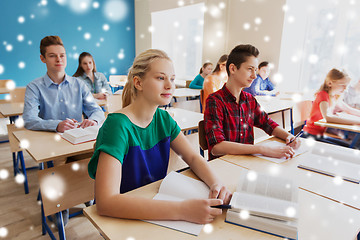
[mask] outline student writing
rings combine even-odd
[[[326,129],[325,127],[317,126],[314,123],[324,118],[327,122],[345,124],[355,124],[360,125],[360,121],[357,121],[353,119],[349,119],[343,118],[339,116],[334,115],[334,112],[341,111],[358,116],[360,116],[360,110],[350,107],[349,105],[342,101],[340,96],[345,90],[350,81],[350,79],[346,73],[334,68],[330,70],[320,88],[316,94],[315,100],[313,103],[309,119],[308,119],[304,128],[304,137],[312,137],[317,140],[328,143],[338,144],[344,146],[348,146],[348,144],[340,140],[333,138],[323,136]]]
[[[159,105],[167,105],[171,100],[175,86],[174,81],[175,77],[173,65],[168,56],[163,51],[151,49],[138,55],[129,71],[128,80],[123,91],[123,108],[118,112],[109,114],[98,135],[94,154],[89,163],[88,167],[89,175],[95,179],[95,192],[98,214],[115,217],[135,219],[170,220],[184,220],[199,223],[207,223],[212,221],[217,215],[221,214],[221,209],[211,208],[216,205],[229,203],[230,193],[219,181],[209,167],[206,161],[193,150],[178,126],[167,112],[158,108]],[[167,172],[170,147],[181,156],[199,178],[203,180],[210,188],[210,194],[209,199],[194,199],[181,202],[163,201],[125,195],[123,193],[164,178]]]
[[[262,111],[260,106],[254,97],[250,94],[243,91],[243,89],[250,86],[252,82],[256,77],[256,71],[258,63],[257,57],[259,53],[258,49],[251,45],[237,45],[231,52],[226,63],[226,69],[228,76],[228,81],[221,89],[209,96],[206,102],[206,107],[204,115],[206,136],[209,148],[209,158],[212,159],[218,156],[228,154],[260,154],[271,157],[283,158],[281,157],[291,158],[294,154],[294,150],[300,146],[300,140],[280,127],[279,125],[269,118],[266,112]],[[253,126],[261,128],[268,134],[277,137],[286,141],[289,145],[281,147],[274,147],[263,145],[253,145],[254,141]]]

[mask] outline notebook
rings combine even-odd
[[[63,138],[73,144],[77,144],[90,141],[95,140],[97,136],[99,128],[99,125],[95,125],[97,126],[92,126],[85,128],[80,128],[82,127],[67,130],[61,135],[62,137]]]

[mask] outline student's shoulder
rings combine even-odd
[[[46,85],[45,76],[41,76],[43,77],[39,77],[33,80],[29,83],[28,83],[26,87],[32,89],[38,89],[42,86],[45,86]]]

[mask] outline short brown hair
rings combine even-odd
[[[45,57],[46,52],[46,48],[49,46],[54,45],[60,45],[64,47],[63,43],[60,37],[58,36],[46,36],[41,40],[40,47],[40,53]]]
[[[241,64],[247,61],[247,58],[251,56],[258,57],[259,53],[259,51],[256,47],[249,44],[245,44],[247,45],[238,45],[231,51],[227,60],[226,66],[227,74],[230,75],[229,65],[232,64],[234,64],[238,70],[240,68]]]

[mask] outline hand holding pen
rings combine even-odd
[[[299,133],[298,131],[298,135],[297,133],[294,138],[293,138],[287,143],[286,144],[287,146],[295,142],[292,147],[295,149],[297,149],[300,145],[300,140],[298,144],[297,142],[298,141],[296,141],[298,137],[299,137],[303,134],[303,130],[302,129]]]

